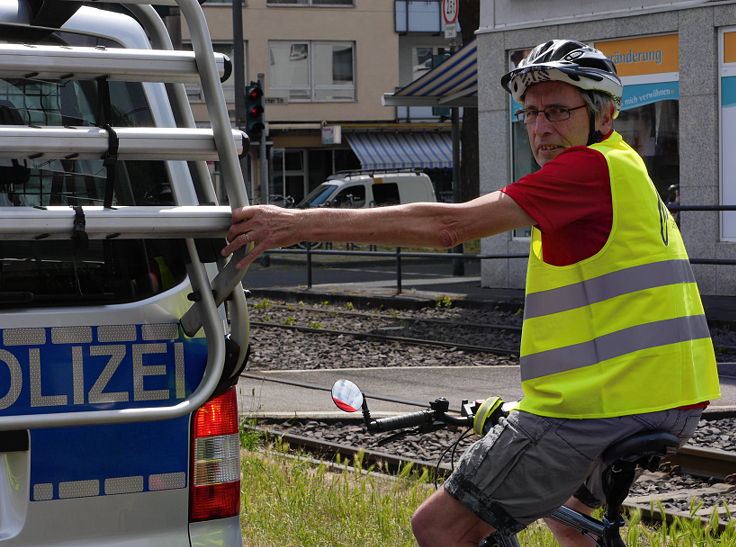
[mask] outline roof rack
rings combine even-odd
[[[419,168],[398,168],[394,169],[386,168],[381,169],[366,169],[344,170],[338,171],[327,178],[330,180],[346,176],[361,175],[366,175],[373,176],[379,174],[410,173],[421,174],[425,171]]]

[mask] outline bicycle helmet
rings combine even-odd
[[[519,104],[530,85],[546,81],[560,81],[582,89],[600,91],[609,95],[613,100],[615,110],[614,117],[618,115],[621,105],[623,86],[612,61],[599,50],[580,42],[572,40],[551,40],[534,48],[526,58],[521,61],[517,67],[502,77],[501,84]]]

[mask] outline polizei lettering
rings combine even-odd
[[[0,349],[0,414],[10,414],[112,408],[139,403],[163,402],[184,399],[188,392],[188,385],[199,380],[206,355],[199,351],[197,342],[178,337],[178,326],[165,324],[165,328],[150,329],[150,325],[124,325],[117,330],[113,327],[83,327],[42,329],[5,329],[2,333],[3,345]],[[194,361],[188,371],[185,365],[185,346],[193,350]]]

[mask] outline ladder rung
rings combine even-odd
[[[187,51],[131,49],[96,47],[78,47],[14,44],[0,44],[0,76],[46,79],[65,79],[84,80],[106,76],[109,80],[199,83],[200,79],[195,60],[194,52]],[[230,74],[231,68],[229,59],[224,54],[214,53],[216,66],[221,78],[226,79]]]
[[[99,159],[109,151],[109,135],[106,130],[98,127],[47,127],[11,126],[0,126],[0,159],[36,159],[40,158],[63,159]],[[119,141],[117,157],[121,160],[173,160],[204,161],[219,160],[212,129],[176,128],[133,128],[125,127],[114,129]],[[247,136],[242,131],[233,129],[231,132],[238,155],[247,149]]]
[[[179,6],[178,2],[175,0],[116,0],[115,3],[124,4],[146,4],[168,6]],[[87,0],[85,1],[91,4],[100,3],[108,3],[110,0]],[[77,0],[67,0],[70,1],[79,1]]]
[[[231,225],[232,209],[226,206],[121,206],[107,209],[101,206],[82,206],[84,212],[85,230],[89,239],[172,239],[193,237],[202,238],[223,237]],[[21,207],[0,207],[0,240],[15,240],[72,239],[76,214],[71,206],[50,206],[45,208]]]

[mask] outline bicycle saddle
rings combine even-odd
[[[601,457],[602,461],[608,466],[615,462],[620,460],[634,462],[641,459],[644,460],[652,456],[658,455],[663,455],[674,450],[680,443],[677,437],[669,432],[661,431],[644,431],[630,436],[617,443],[610,446],[604,451]]]

